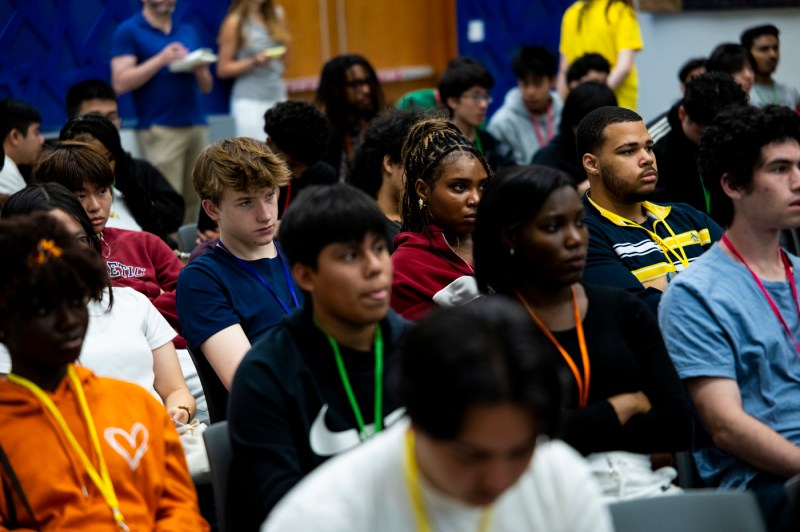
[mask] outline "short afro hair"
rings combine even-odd
[[[641,116],[633,111],[620,107],[606,106],[594,110],[585,116],[578,125],[576,136],[576,149],[579,159],[586,153],[596,154],[605,142],[604,132],[607,127],[616,123],[637,122],[643,121]]]
[[[327,148],[331,133],[327,118],[317,108],[307,102],[295,101],[288,101],[279,103],[264,113],[264,131],[273,142],[282,150],[301,163],[311,165],[321,160]]]
[[[717,117],[713,125],[707,129],[701,140],[698,155],[698,165],[703,182],[711,197],[711,217],[726,228],[732,223],[734,216],[734,209],[732,201],[723,190],[720,181],[725,174],[730,176],[733,186],[749,191],[752,186],[753,174],[762,162],[762,147],[772,143],[793,139],[800,142],[800,118],[794,110],[781,106],[769,106],[762,108],[745,106],[731,108],[721,112]]]
[[[735,106],[748,106],[748,96],[729,74],[721,72],[712,72],[698,76],[687,86],[682,105],[689,118],[695,123],[706,126],[712,124],[717,115],[724,109]]]

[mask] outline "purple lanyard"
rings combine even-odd
[[[244,261],[235,255],[218,239],[218,245],[231,256],[247,271],[261,283],[275,298],[287,314],[292,311],[281,299],[275,291],[265,279],[254,269]],[[295,308],[299,306],[292,279],[287,267],[281,256],[278,246],[275,245],[276,252],[278,260],[281,265]]]
[[[745,260],[729,240],[726,235],[722,235],[722,240],[730,250],[742,263],[748,270],[763,293],[774,313],[793,342],[796,349],[800,354],[800,345],[782,315],[780,311],[761,281],[749,266]],[[785,253],[782,249],[778,248],[783,263],[786,276],[791,288],[792,293],[798,312],[798,316],[800,319],[800,302],[798,298],[797,290],[792,271]]]

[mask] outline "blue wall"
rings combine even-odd
[[[482,62],[495,78],[495,87],[492,91],[493,102],[489,110],[490,114],[502,104],[503,98],[508,89],[516,85],[516,80],[510,68],[511,61],[521,47],[528,45],[541,45],[547,47],[557,56],[560,33],[560,21],[565,10],[572,4],[574,0],[495,0],[491,3],[484,0],[457,0],[457,9],[458,50],[461,55],[472,57]],[[469,42],[468,37],[469,22],[474,20],[482,20],[484,24],[485,38],[484,42]]]
[[[13,97],[25,100],[37,107],[43,116],[43,130],[58,130],[65,120],[64,97],[69,86],[84,79],[97,78],[110,81],[109,49],[113,32],[120,22],[141,10],[141,0],[0,0],[0,98]],[[182,0],[177,3],[175,20],[189,21],[197,28],[205,45],[214,48],[218,29],[229,4],[229,0],[210,0],[196,1]],[[214,91],[206,97],[206,108],[209,113],[227,113],[228,85],[216,82]],[[131,119],[133,115],[132,100],[124,94],[120,100],[123,119]]]

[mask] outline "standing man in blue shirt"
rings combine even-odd
[[[198,213],[199,201],[192,188],[191,171],[194,161],[208,141],[206,119],[201,100],[201,93],[210,93],[214,81],[207,64],[196,65],[190,72],[174,73],[169,70],[169,65],[186,57],[188,53],[201,47],[199,36],[191,25],[174,23],[172,16],[176,0],[142,0],[142,12],[124,21],[117,29],[112,39],[111,62],[113,88],[120,94],[131,91],[138,117],[137,136],[145,157],[164,174],[176,190],[184,194],[186,205],[185,221],[195,221]]]

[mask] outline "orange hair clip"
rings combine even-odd
[[[49,239],[41,239],[37,245],[36,251],[31,254],[28,259],[28,266],[32,268],[36,266],[41,265],[47,262],[51,259],[59,258],[63,254],[63,249],[56,245],[54,241]]]

